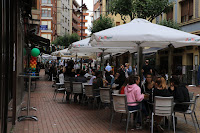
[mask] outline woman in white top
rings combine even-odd
[[[63,70],[61,68],[59,75],[59,81],[60,83],[64,84],[64,77]]]

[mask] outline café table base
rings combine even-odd
[[[37,111],[37,108],[35,107],[30,107],[29,109]],[[20,109],[23,111],[27,110],[27,107],[24,107]]]
[[[37,116],[19,116],[18,119],[19,122],[26,119],[32,119],[36,121],[38,121],[38,120]]]

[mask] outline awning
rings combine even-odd
[[[30,33],[27,34],[27,39],[32,43],[36,45],[34,46],[46,46],[46,48],[50,46],[50,40],[37,35]]]

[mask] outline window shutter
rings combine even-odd
[[[188,6],[188,1],[185,1],[181,3],[181,16],[187,16],[188,14],[188,9],[189,11]]]
[[[193,16],[193,0],[189,0],[189,16]]]

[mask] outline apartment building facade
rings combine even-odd
[[[65,34],[71,34],[72,32],[72,9],[71,11],[72,0],[57,0],[57,36],[63,36]]]
[[[178,23],[182,31],[188,32],[193,34],[200,35],[200,0],[175,0],[174,4],[170,11],[166,14],[163,14],[158,17],[154,20],[155,23],[159,23],[160,21],[165,19],[168,20],[172,20]],[[186,47],[179,48],[177,49],[173,49],[172,60],[172,64],[173,64],[171,69],[173,74],[177,75],[181,75],[183,81],[188,84],[197,84],[197,73],[198,67],[200,63],[200,47],[196,46],[188,46]],[[167,50],[163,50],[158,52],[156,58],[156,64],[158,67],[159,65],[161,70],[167,70],[169,66],[163,65],[161,65],[169,61],[168,51],[169,52],[167,48]]]
[[[93,5],[94,3],[93,9],[94,13],[93,14],[93,20],[96,20],[100,18],[100,14],[101,15],[105,16],[106,15],[111,18],[113,18],[115,26],[117,26],[123,24],[124,24],[123,20],[122,20],[120,15],[119,14],[115,15],[112,15],[110,12],[110,5],[112,0],[93,0]],[[131,22],[130,17],[127,16],[126,19],[126,23],[130,22],[130,20]]]
[[[87,37],[87,33],[85,33],[85,31],[87,28],[85,25],[86,21],[87,23],[86,16],[87,16],[90,14],[85,12],[88,10],[86,5],[84,3],[82,6],[83,10],[83,14],[81,11],[81,7],[76,0],[73,0],[72,5],[72,33],[76,33],[83,39],[85,39]],[[81,22],[82,24],[82,38],[81,35]],[[83,20],[80,19],[82,19],[81,16],[82,14],[83,16]]]
[[[81,7],[76,0],[73,0],[72,3],[72,33],[76,33],[83,39],[85,39],[87,37],[87,33],[85,33],[85,31],[87,28],[85,25],[86,21],[87,23],[86,16],[87,16],[90,14],[85,12],[88,10],[86,5],[84,4],[83,3],[82,8],[83,12],[81,12]],[[83,16],[83,20],[80,19],[82,19],[81,16],[82,14]],[[82,28],[82,38],[81,35],[81,30]],[[81,23],[82,23],[82,27],[81,28]]]
[[[55,40],[55,39],[57,36],[57,0],[41,0],[40,3],[41,16],[40,19],[40,33],[39,33],[41,37],[48,39],[51,41]]]

